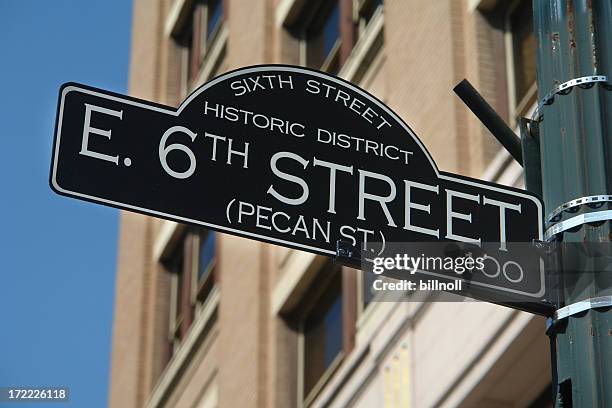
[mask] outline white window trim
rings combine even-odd
[[[215,35],[204,56],[204,63],[201,68],[197,79],[194,84],[193,89],[195,89],[203,84],[210,79],[214,69],[221,57],[226,46],[229,36],[229,30],[224,20],[217,29],[217,33]]]
[[[170,312],[168,316],[168,320],[169,324],[168,329],[168,339],[171,343],[173,351],[178,345],[175,340],[175,336],[177,325],[176,312],[177,314],[177,302],[178,280],[177,274],[171,274],[170,291]]]
[[[322,391],[331,380],[345,358],[344,351],[340,350],[338,354],[323,373],[306,397],[304,394],[304,336],[303,331],[301,328],[298,339],[298,398],[298,402],[297,406],[301,408],[310,407]]]
[[[376,310],[380,309],[379,305],[383,302],[379,302],[378,296],[375,295],[369,304],[365,308],[361,309],[363,306],[363,294],[365,279],[363,279],[363,271],[360,271],[360,276],[358,280],[358,287],[359,309],[358,314],[355,325],[356,325],[356,334],[359,338],[359,334],[363,332],[364,328],[371,319],[372,315],[376,314]]]
[[[504,43],[506,62],[506,71],[509,111],[509,119],[511,128],[517,126],[516,119],[521,112],[522,108],[527,107],[527,101],[537,94],[537,85],[535,81],[527,91],[522,100],[517,100],[516,89],[516,81],[514,53],[514,48],[511,23],[510,18],[511,14],[516,10],[521,0],[513,0],[506,12],[504,16]]]
[[[354,348],[337,371],[314,400],[309,408],[333,406],[349,406],[351,402],[351,396],[357,395],[362,391],[373,374],[380,369],[381,362],[386,358],[393,346],[394,342],[405,331],[407,326],[414,318],[420,314],[422,309],[426,304],[422,302],[381,302],[379,318],[376,320],[377,326],[367,334],[367,338],[357,342]]]
[[[202,312],[204,303],[197,300],[201,283],[198,279],[198,273],[200,266],[200,246],[202,242],[200,234],[195,234],[193,241],[193,255],[192,270],[190,271],[191,279],[191,290],[190,299],[191,303],[195,305],[195,311],[196,315]],[[210,261],[206,267],[206,270],[204,274],[206,277],[203,281],[208,281],[215,278],[212,275],[217,264],[216,253],[214,258]],[[214,230],[208,230],[207,234],[215,234]]]
[[[153,258],[155,262],[160,262],[169,256],[177,241],[186,227],[184,224],[180,224],[176,222],[167,220],[163,220],[154,242],[153,249]]]
[[[532,314],[518,311],[513,309],[505,311],[504,320],[500,326],[500,331],[496,334],[491,333],[490,338],[490,346],[480,354],[476,355],[472,363],[467,365],[466,369],[456,376],[462,380],[455,384],[451,384],[445,389],[439,394],[444,396],[444,406],[461,406],[461,402],[465,400],[475,388],[484,379],[496,362],[498,362],[516,340],[521,338],[521,333],[523,333],[529,323],[538,317]],[[442,405],[442,400],[434,401],[434,406],[438,406]]]
[[[218,408],[218,385],[214,384],[207,387],[209,388],[203,396],[197,406],[199,408]]]
[[[510,126],[514,126],[514,122],[516,114],[516,107],[515,76],[514,48],[510,20],[510,16],[517,6],[517,0],[514,0],[511,4],[504,16],[504,49],[506,60],[506,74],[509,109]]]
[[[277,28],[285,26],[290,26],[299,15],[303,6],[306,2],[303,0],[280,0],[276,8],[275,17],[275,23]]]
[[[365,58],[369,53],[376,39],[382,32],[384,25],[384,7],[380,7],[375,12],[370,21],[354,46],[350,56],[341,68],[338,76],[348,81],[352,81],[357,73]],[[279,4],[277,5],[275,19],[277,27],[287,27],[292,25],[301,12],[305,2],[304,0],[280,0]],[[304,38],[299,38],[299,64],[306,65],[306,42]],[[356,0],[354,7],[354,13],[358,16],[359,12],[366,0]],[[326,69],[329,64],[330,57],[336,53],[332,51],[324,63],[322,69]]]
[[[217,65],[227,43],[229,35],[229,31],[226,21],[222,20],[215,29],[212,40],[206,45],[205,52],[200,57],[202,64],[196,80],[192,84],[189,89],[187,82],[179,84],[180,90],[180,98],[185,99],[192,91],[211,79],[214,69]],[[180,34],[183,28],[187,22],[186,19],[191,17],[190,12],[195,0],[175,0],[166,19],[165,26],[165,35],[169,37],[174,37]],[[190,62],[185,60],[187,53],[183,52],[181,57],[184,59],[181,63],[181,69],[190,69],[188,67]],[[187,81],[186,76],[181,74],[182,80]],[[208,7],[203,11],[208,14]],[[219,7],[224,7],[221,3]],[[207,18],[206,13],[204,18]]]
[[[339,53],[340,55],[341,42],[340,38],[338,38],[329,53],[326,57],[321,66],[320,69],[322,71],[328,72],[330,67],[331,67],[335,60],[340,58]],[[307,42],[303,38],[301,42],[303,50],[303,60],[299,62],[303,65],[306,65],[307,60]]]
[[[280,278],[277,282],[272,292],[271,301],[271,315],[276,316],[290,312],[298,303],[321,267],[325,264],[327,257],[317,255],[301,251],[294,250],[290,254],[280,269]]]
[[[494,8],[500,0],[468,0],[467,3],[467,11],[470,13],[476,12],[474,11],[478,10],[490,10]]]
[[[364,32],[355,45],[349,57],[345,62],[340,71],[339,76],[344,79],[350,81],[354,80],[354,78],[366,57],[370,52],[378,36],[382,34],[384,26],[384,7],[379,7],[366,27]]]
[[[189,12],[194,1],[195,0],[174,0],[171,7],[169,12],[166,18],[164,30],[166,36],[175,36],[179,34],[184,24],[184,20],[189,16]]]

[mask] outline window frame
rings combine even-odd
[[[303,327],[300,325],[300,334],[298,338],[298,388],[298,406],[304,408],[310,406],[319,395],[325,386],[331,379],[340,366],[342,362],[346,357],[346,353],[342,350],[338,353],[314,385],[307,395],[304,395],[304,375],[305,363],[303,346],[304,348],[304,342]]]
[[[341,70],[356,43],[357,21],[355,14],[357,0],[337,0],[339,9],[338,28],[338,37],[328,54],[323,57],[321,66],[309,66],[308,55],[308,32],[313,23],[317,18],[326,1],[330,0],[318,0],[313,7],[310,3],[308,7],[304,6],[299,13],[299,18],[295,20],[300,22],[293,31],[297,33],[299,48],[299,64],[326,72],[330,72],[337,75]],[[346,15],[350,16],[350,25],[346,23],[347,20]],[[338,69],[334,71],[329,70],[334,66]]]
[[[314,402],[339,368],[354,347],[355,342],[356,310],[357,289],[354,270],[335,264],[332,260],[327,260],[318,271],[317,276],[312,282],[294,316],[294,321],[297,321],[297,407],[308,407]],[[305,335],[304,328],[305,322],[335,277],[340,280],[339,293],[341,297],[341,314],[342,318],[341,335],[341,347],[338,353],[305,396]]]
[[[218,36],[225,19],[224,0],[201,0],[196,2],[195,7],[199,7],[201,9],[200,22],[200,49],[199,62],[200,70],[204,63],[204,60],[208,55],[215,41]],[[221,14],[219,19],[211,31],[210,36],[208,35],[209,23],[209,17],[211,5],[210,4],[211,1],[218,1],[218,6],[221,10]]]
[[[202,71],[209,65],[207,60],[209,57],[214,58],[213,65],[217,65],[217,58],[224,53],[215,53],[219,41],[225,41],[227,36],[222,34],[225,30],[227,14],[226,0],[195,0],[191,2],[185,1],[182,5],[184,11],[177,11],[171,15],[172,19],[167,24],[173,27],[167,30],[178,48],[178,60],[179,66],[177,70],[178,76],[179,101],[185,98],[194,87],[202,81]],[[211,1],[217,1],[221,14],[209,37],[208,35],[208,20]],[[182,18],[174,16],[182,13],[186,16]]]
[[[178,277],[176,273],[171,273],[170,301],[169,326],[168,339],[172,355],[180,344],[180,329],[182,322],[182,316],[178,316],[178,312],[177,309],[181,309],[177,305],[178,301],[177,299],[178,289]]]
[[[359,270],[357,280],[357,317],[359,322],[363,316],[367,314],[373,304],[378,301],[379,294],[373,294],[370,301],[366,306],[365,301],[365,295],[364,291],[366,290],[366,274],[371,273]],[[383,277],[377,274],[377,279],[381,278]]]
[[[170,274],[170,293],[168,339],[171,355],[175,353],[179,347],[189,328],[190,324],[189,320],[191,316],[185,315],[184,302],[186,279],[190,277],[184,275],[190,273],[191,264],[187,265],[186,255],[190,250],[187,242],[189,241],[188,231],[183,231],[165,257],[159,260],[165,272]],[[183,326],[187,323],[187,327]]]
[[[202,233],[213,234],[215,232],[193,227],[187,227],[182,230],[170,248],[163,250],[166,255],[158,259],[164,272],[170,274],[170,293],[168,339],[172,355],[176,353],[192,326],[194,321],[202,312],[217,285],[218,273],[216,269],[218,254],[215,243],[215,253],[213,258],[207,266],[206,276],[199,283],[198,273],[200,258],[199,252]],[[180,272],[176,266],[178,254],[182,256]],[[179,274],[183,274],[181,281]]]
[[[341,38],[337,38],[331,50],[325,58],[320,68],[319,69],[325,72],[335,73],[339,73],[341,68],[340,59],[340,51],[342,42]],[[337,70],[331,70],[337,63]]]
[[[512,126],[516,125],[518,117],[525,114],[537,98],[537,79],[530,85],[523,97],[519,101],[516,92],[517,72],[516,68],[518,63],[516,60],[514,44],[514,33],[512,23],[512,16],[522,3],[527,3],[531,0],[513,0],[503,11],[504,45],[506,60],[506,68],[509,118]]]
[[[211,292],[217,283],[218,277],[216,274],[218,254],[216,241],[215,242],[215,254],[206,267],[206,271],[202,279],[199,278],[198,274],[200,266],[200,246],[202,243],[202,235],[214,235],[215,231],[200,228],[194,236],[193,248],[194,254],[193,256],[194,260],[191,276],[192,281],[191,300],[195,306],[196,314],[200,312]],[[216,236],[213,238],[216,240]]]
[[[339,366],[344,356],[342,348],[309,391],[305,396],[305,361],[306,357],[305,344],[305,322],[316,305],[330,285],[335,277],[334,274],[340,274],[340,284],[339,295],[342,296],[342,268],[336,266],[331,262],[327,261],[319,271],[319,275],[313,283],[306,299],[302,305],[303,308],[299,316],[298,331],[298,399],[299,406],[306,407],[310,405]],[[341,302],[341,314],[344,306]],[[344,338],[344,331],[342,330],[342,335]]]
[[[192,77],[192,57],[193,49],[193,18],[191,13],[187,21],[181,29],[179,34],[174,38],[175,42],[179,48],[179,58],[178,81],[180,95],[186,95],[191,87]]]
[[[319,15],[320,11],[324,7],[324,3],[330,0],[318,0],[310,13],[306,9],[302,13],[302,22],[299,31],[299,43],[300,51],[299,53],[300,65],[309,66],[308,56],[309,30]],[[334,61],[340,57],[340,50],[342,41],[341,20],[341,10],[339,10],[338,27],[338,37],[328,54],[324,56],[320,67],[311,66],[311,68],[327,72]],[[342,0],[331,0],[337,2],[340,9]],[[338,67],[340,70],[341,66],[340,61],[338,61]]]

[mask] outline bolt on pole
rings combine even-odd
[[[537,82],[541,104],[532,118],[537,122],[539,134],[542,188],[548,239],[556,241],[558,270],[547,273],[559,273],[559,302],[555,317],[549,320],[548,332],[551,338],[554,395],[556,407],[612,407],[612,280],[611,219],[612,169],[612,16],[612,0],[533,0],[534,28],[538,46],[537,57]]]

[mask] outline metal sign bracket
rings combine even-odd
[[[361,252],[360,248],[353,245],[347,241],[337,240],[336,245],[336,254],[334,258],[334,261],[357,269],[361,269],[362,264]]]

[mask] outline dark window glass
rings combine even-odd
[[[307,66],[315,68],[321,68],[328,58],[332,58],[332,52],[337,52],[337,44],[340,40],[340,12],[338,0],[333,1],[324,1],[317,12],[306,30],[307,52]]]
[[[207,13],[207,25],[206,29],[207,37],[206,36],[207,41],[210,41],[215,33],[217,28],[221,21],[223,16],[223,9],[221,0],[209,0],[207,3],[208,8]]]
[[[182,55],[180,56],[181,76],[181,87],[188,87],[195,74],[193,67],[193,61],[196,56],[196,50],[194,49],[193,38],[193,23],[191,19],[180,35],[178,42],[183,49]]]
[[[337,268],[326,273],[334,273],[333,277],[303,322],[304,348],[304,396],[306,397],[342,350],[342,332],[343,322],[342,313],[341,276],[340,269]]]
[[[510,16],[510,22],[512,34],[515,81],[515,85],[516,105],[520,104],[523,100],[536,79],[536,42],[533,30],[533,13],[531,0],[523,0],[512,12]]]
[[[329,16],[326,21],[322,32],[323,36],[323,51],[324,55],[328,55],[332,50],[340,36],[339,27],[339,16],[340,18],[339,9],[339,5],[337,1],[336,1]]]
[[[194,80],[198,77],[203,60],[206,55],[211,42],[215,37],[219,27],[223,20],[223,0],[200,0],[193,3],[186,25],[182,28],[181,32],[176,38],[177,43],[184,49],[180,56],[180,79],[181,93],[187,94]]]
[[[209,231],[203,231],[200,235],[199,260],[198,271],[197,279],[199,283],[206,279],[210,275],[212,268],[213,263],[215,256],[215,243],[216,241],[214,233]]]

